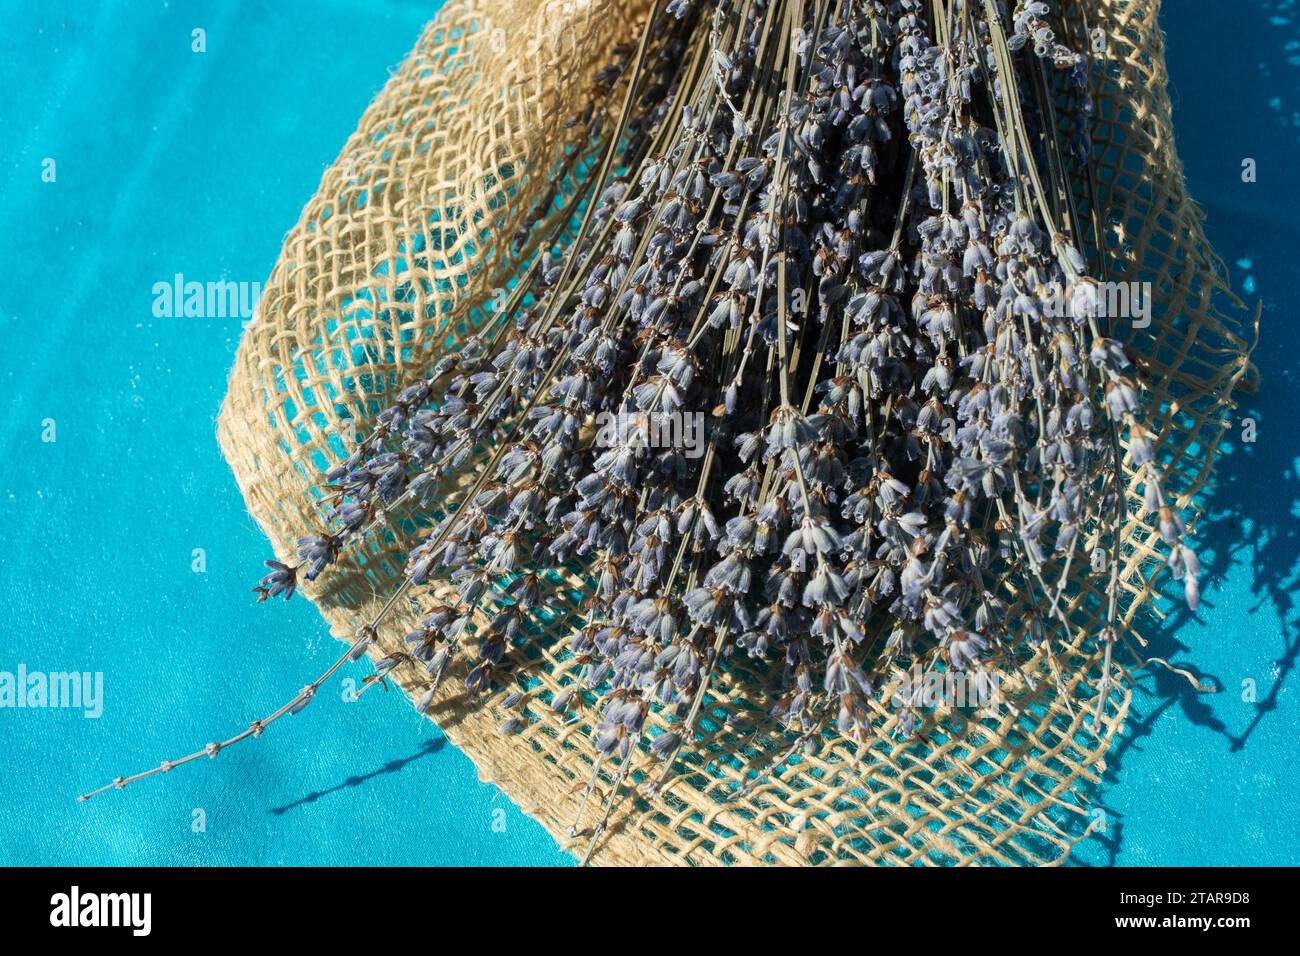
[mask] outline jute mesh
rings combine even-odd
[[[566,150],[565,117],[589,107],[594,72],[611,61],[615,46],[635,42],[646,0],[450,0],[370,107],[291,232],[240,347],[218,422],[218,438],[248,505],[282,559],[292,560],[296,535],[318,526],[324,472],[398,390],[483,319],[494,290],[507,287],[532,248],[509,248],[528,216],[556,224],[571,216],[595,151]],[[1094,824],[1090,803],[1133,695],[1118,653],[1115,685],[1098,708],[1105,577],[1078,573],[1068,593],[1069,634],[1057,627],[1002,677],[1003,706],[990,717],[939,711],[908,741],[896,738],[893,710],[879,704],[880,734],[864,747],[837,736],[832,727],[800,740],[767,719],[757,677],[738,662],[712,683],[698,732],[660,796],[647,799],[642,786],[655,766],[641,753],[620,787],[603,770],[583,823],[590,824],[603,799],[615,800],[610,826],[594,847],[590,862],[601,864],[1030,864],[1060,862]],[[1226,287],[1225,270],[1204,239],[1201,212],[1187,196],[1174,146],[1157,1],[1087,0],[1085,26],[1103,29],[1108,48],[1094,57],[1097,210],[1110,278],[1152,283],[1155,322],[1125,337],[1143,373],[1145,411],[1179,502],[1192,517],[1233,406],[1231,393],[1250,370],[1241,304]],[[499,736],[504,691],[480,705],[468,698],[460,669],[446,682],[429,714],[480,770],[566,847],[586,851],[568,832],[594,763],[590,708],[563,720],[548,707],[554,692],[575,682],[578,667],[566,650],[579,596],[575,579],[557,580],[511,664],[527,722],[517,735]],[[395,515],[387,535],[304,588],[341,640],[351,640],[392,594],[415,527]],[[1120,646],[1141,653],[1143,627],[1159,626],[1158,532],[1141,512],[1141,480],[1126,464],[1129,514],[1122,538]],[[401,601],[382,625],[375,657],[396,651],[428,602]],[[423,693],[424,671],[403,665],[391,676],[412,697]],[[1024,617],[1024,598],[1008,580],[1002,587]]]

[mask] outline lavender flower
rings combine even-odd
[[[487,697],[545,601],[548,575],[579,561],[588,571],[582,623],[568,641],[600,713],[595,744],[603,759],[619,761],[641,746],[668,763],[685,743],[717,672],[739,654],[770,673],[770,713],[801,735],[829,716],[840,732],[862,741],[880,725],[871,703],[891,665],[972,667],[1039,642],[990,587],[1005,574],[1025,599],[1054,613],[1067,580],[1049,567],[1087,568],[1120,530],[1114,436],[1123,436],[1190,606],[1199,600],[1199,567],[1176,509],[1163,494],[1154,442],[1141,424],[1141,379],[1120,342],[1099,325],[1098,289],[1082,251],[1096,242],[1066,202],[1091,155],[1087,55],[1066,45],[1076,32],[1048,1],[869,0],[851,4],[673,0],[644,37],[644,58],[622,50],[593,95],[609,98],[624,75],[634,94],[611,130],[597,108],[571,122],[574,138],[604,135],[610,154],[586,188],[591,212],[571,243],[562,228],[535,236],[543,250],[482,333],[400,392],[348,459],[329,472],[331,530],[298,540],[304,576],[313,581],[394,509],[405,507],[426,530],[406,557],[406,589],[450,580],[454,602],[436,605],[405,645],[431,676],[422,711],[456,655],[465,654],[470,692]],[[688,415],[706,420],[702,456],[651,438]],[[473,487],[446,513],[430,514],[443,479],[469,477]],[[272,563],[260,595],[292,594],[298,569]],[[592,423],[607,414],[632,423],[609,440],[592,439]],[[519,250],[550,219],[537,212],[514,242]],[[1058,122],[1057,85],[1071,89],[1075,112]],[[655,710],[675,725],[647,739],[646,718]],[[567,686],[550,703],[562,713],[583,699]],[[762,34],[793,15],[798,31]],[[916,725],[912,704],[898,726]]]

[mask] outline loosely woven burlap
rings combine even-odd
[[[450,0],[370,108],[291,232],[238,352],[218,424],[218,438],[248,505],[282,559],[292,559],[296,534],[318,526],[324,473],[394,392],[485,316],[483,306],[519,269],[509,244],[528,217],[563,224],[593,155],[565,153],[564,119],[590,105],[594,72],[611,62],[615,45],[635,43],[646,0]],[[1131,701],[1121,668],[1095,723],[1105,576],[1076,574],[1068,597],[1072,631],[1057,627],[1003,679],[1000,716],[974,721],[943,712],[906,743],[894,738],[892,710],[880,706],[881,735],[861,748],[826,730],[799,745],[766,718],[750,673],[733,666],[710,692],[697,741],[657,800],[642,793],[651,762],[642,756],[621,788],[604,772],[583,821],[589,827],[604,798],[616,799],[610,826],[593,850],[594,864],[747,863],[1015,864],[1060,861],[1097,820],[1089,802]],[[1101,27],[1109,43],[1095,58],[1097,205],[1110,277],[1154,284],[1155,322],[1124,337],[1144,373],[1146,414],[1170,473],[1167,484],[1192,516],[1230,414],[1232,389],[1250,369],[1239,308],[1202,233],[1202,212],[1187,198],[1174,143],[1156,0],[1087,0],[1087,27]],[[473,707],[458,670],[443,687],[430,714],[480,770],[565,845],[586,849],[567,834],[593,766],[589,711],[563,720],[547,704],[577,670],[566,649],[575,591],[558,586],[516,660],[512,678],[527,695],[508,715],[500,698]],[[397,520],[387,538],[304,588],[340,638],[349,640],[392,594],[410,529]],[[1123,646],[1140,645],[1139,628],[1159,623],[1157,533],[1140,512],[1140,481],[1131,470],[1121,573]],[[404,601],[385,621],[375,657],[398,649],[420,608]],[[426,682],[422,669],[402,666],[392,677],[416,697]],[[527,717],[521,733],[500,737],[497,726],[514,712]],[[737,797],[740,781],[761,779]]]

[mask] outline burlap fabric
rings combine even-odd
[[[483,307],[519,269],[509,244],[530,215],[557,224],[569,218],[591,155],[565,154],[564,118],[587,107],[594,76],[619,44],[634,43],[646,0],[450,0],[365,114],[289,236],[240,347],[218,423],[218,438],[248,504],[281,558],[291,559],[297,534],[317,526],[324,472],[392,395],[484,317]],[[828,730],[800,742],[771,724],[740,666],[713,683],[694,745],[659,798],[647,799],[640,788],[652,765],[645,754],[618,793],[611,826],[593,850],[593,864],[738,863],[1020,864],[1060,861],[1096,821],[1089,802],[1132,699],[1118,653],[1115,684],[1094,722],[1101,663],[1097,638],[1105,605],[1102,579],[1076,573],[1068,596],[1072,633],[1054,632],[1001,681],[1006,704],[995,718],[972,720],[942,712],[909,742],[893,737],[893,711],[880,705],[881,734],[862,748]],[[1146,415],[1171,473],[1166,486],[1195,515],[1195,497],[1209,476],[1232,406],[1231,391],[1249,371],[1242,310],[1202,232],[1202,213],[1186,195],[1174,143],[1156,0],[1086,0],[1087,27],[1100,27],[1109,42],[1094,58],[1098,213],[1111,277],[1153,283],[1154,325],[1126,338],[1144,374]],[[582,845],[567,835],[593,764],[589,711],[563,721],[547,704],[577,670],[565,649],[575,591],[558,585],[515,661],[527,721],[521,733],[500,737],[501,696],[473,707],[457,670],[442,688],[430,715],[491,780],[565,845]],[[384,604],[402,570],[396,547],[412,529],[395,517],[389,536],[304,588],[339,637],[346,640]],[[1158,620],[1156,531],[1140,511],[1140,484],[1132,471],[1121,567],[1123,647],[1140,649],[1140,628]],[[398,649],[420,608],[403,600],[381,629],[377,657]],[[424,671],[402,666],[392,676],[409,694],[420,696]],[[585,817],[614,788],[605,774]],[[737,785],[774,765],[743,792]]]

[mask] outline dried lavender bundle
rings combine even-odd
[[[433,603],[403,652],[378,662],[371,684],[408,659],[427,667],[426,711],[452,662],[463,657],[472,693],[499,687],[528,614],[543,602],[548,575],[578,565],[586,578],[583,626],[563,639],[584,666],[582,688],[556,695],[556,711],[589,694],[599,708],[596,748],[623,783],[640,749],[665,762],[660,784],[690,738],[710,681],[738,654],[771,673],[766,704],[796,736],[825,726],[860,741],[877,732],[870,703],[895,665],[945,670],[1014,667],[1017,650],[1073,633],[1061,602],[1073,570],[1085,565],[1107,581],[1106,665],[1097,707],[1106,699],[1117,610],[1122,437],[1168,549],[1168,563],[1195,607],[1199,566],[1161,479],[1139,412],[1137,375],[1101,313],[1100,276],[1083,255],[1096,242],[1074,201],[1091,183],[1087,52],[1063,44],[1073,4],[1017,0],[675,0],[653,11],[644,33],[606,74],[608,102],[573,122],[576,148],[596,134],[607,142],[576,237],[551,236],[486,329],[405,388],[328,480],[335,490],[321,531],[302,535],[297,564],[273,561],[257,591],[287,598],[383,527],[396,508],[430,522],[384,612],[360,629],[349,652],[284,708],[218,749],[305,705],[322,681],[375,640],[380,619],[399,601],[449,579],[456,597]],[[1007,580],[1028,600],[1028,617],[1013,618],[998,589]],[[917,690],[899,725],[909,733],[924,705]],[[705,424],[697,445],[680,440],[696,420]],[[650,714],[662,715],[672,729],[651,734]]]

